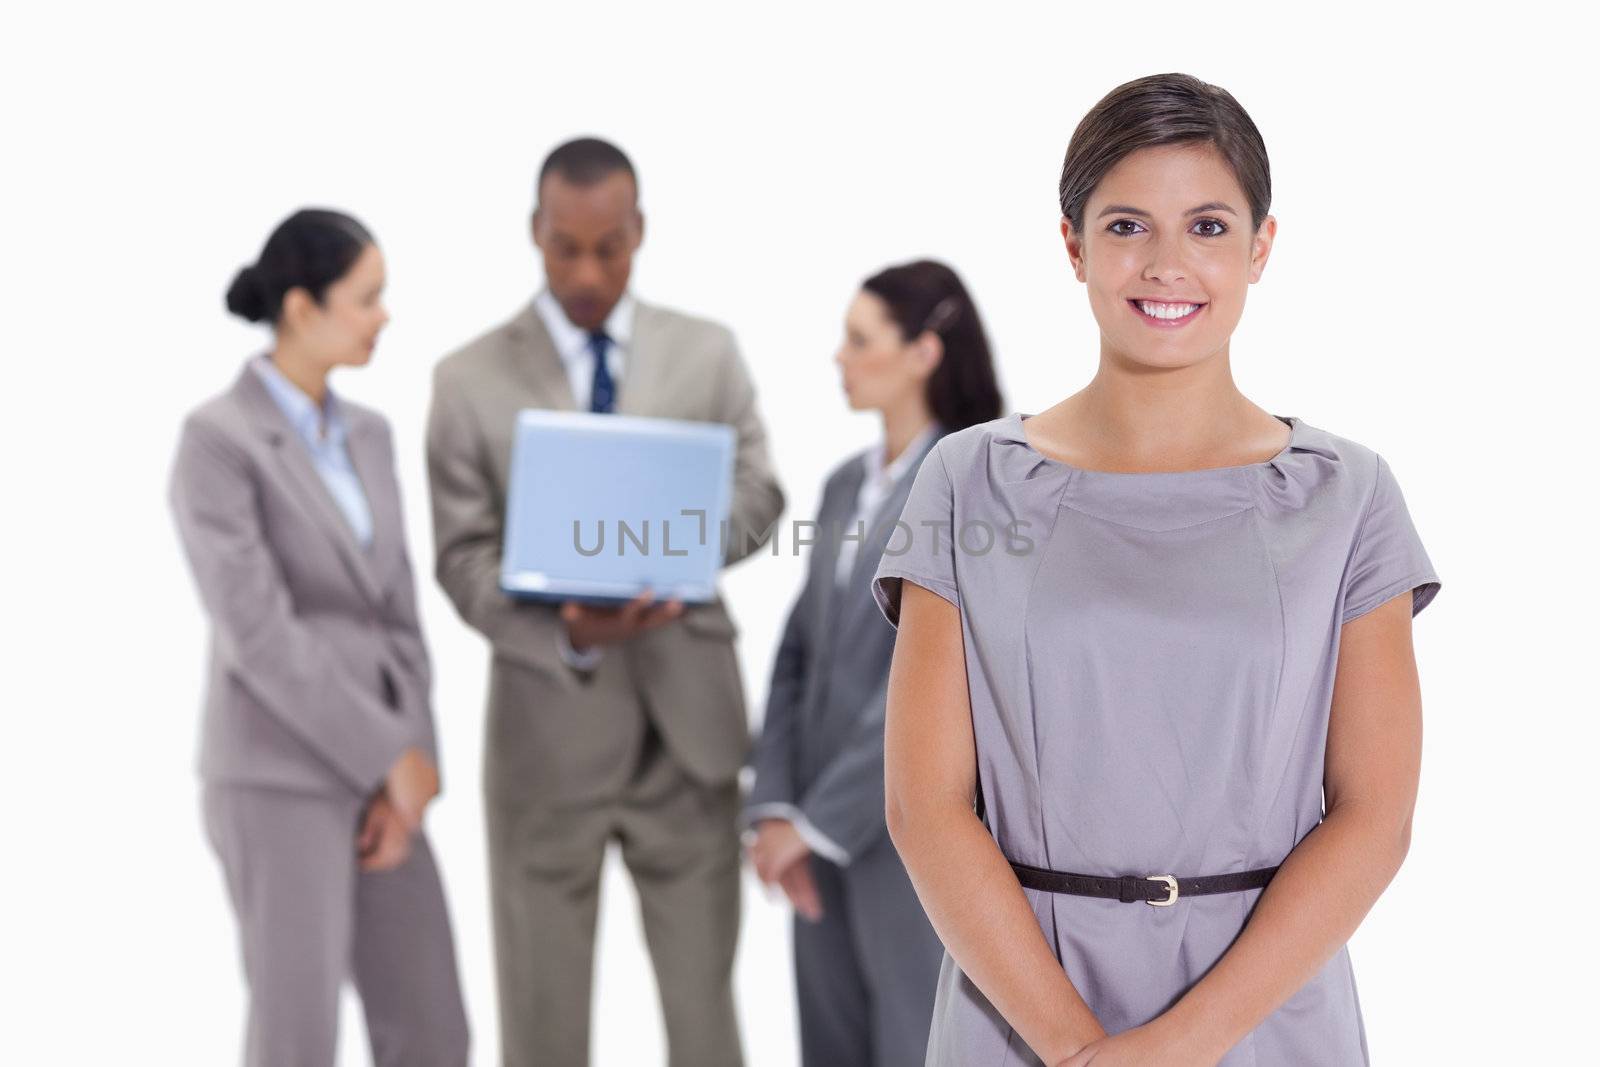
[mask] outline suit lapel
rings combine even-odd
[[[386,458],[379,426],[364,416],[354,417],[346,407],[348,430],[346,446],[366,498],[372,518],[372,544],[365,550],[353,538],[346,522],[340,524],[360,562],[370,569],[374,591],[384,591],[398,561],[404,537],[404,520],[400,507],[395,473]]]
[[[505,348],[513,363],[511,371],[533,391],[540,407],[549,409],[573,411],[577,406],[566,367],[534,302],[530,301],[511,323],[512,343]]]
[[[375,604],[382,604],[384,597],[369,555],[361,546],[295,432],[253,369],[247,363],[235,384],[234,391],[242,407],[264,436],[281,472],[304,504],[315,522],[332,540],[356,583]],[[378,508],[372,504],[373,458],[368,454],[358,461],[355,453],[368,451],[368,444],[356,446],[354,428],[347,444],[373,511],[375,550],[381,522]]]
[[[837,630],[833,623],[836,600],[841,592],[836,576],[842,538],[853,531],[851,523],[855,508],[855,502],[865,476],[862,464],[859,459],[850,465],[835,490],[834,498],[820,509],[813,551],[816,555],[813,571],[821,585],[817,600],[818,608],[816,617],[831,630]]]
[[[544,407],[559,410],[578,410],[568,370],[533,300],[511,321],[515,339],[511,350],[519,365],[516,369],[529,384]],[[615,411],[620,414],[651,415],[661,410],[659,374],[664,365],[655,308],[634,299],[634,317],[625,364],[617,389]]]
[[[865,542],[858,548],[845,589],[844,609],[858,615],[877,617],[878,611],[867,585],[891,540],[897,536],[896,522],[904,508],[912,483],[921,464],[941,435],[935,433],[921,448],[916,458],[899,477],[891,491],[880,504],[875,515],[869,518]],[[849,619],[839,629],[843,631],[856,620]],[[912,531],[911,536],[926,536],[925,531]],[[906,537],[899,535],[899,543],[903,545]]]
[[[616,413],[649,416],[660,409],[662,386],[659,373],[665,365],[662,351],[658,344],[659,334],[654,308],[634,299],[634,317],[626,360],[618,390]]]

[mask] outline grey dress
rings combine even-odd
[[[1183,472],[1123,473],[1085,470],[1045,457],[1026,442],[1019,413],[944,436],[922,464],[871,587],[888,622],[897,625],[902,578],[909,578],[959,606],[985,822],[1009,860],[1035,866],[1105,875],[1206,875],[1278,864],[1321,819],[1325,742],[1341,625],[1408,590],[1415,615],[1441,588],[1389,466],[1375,451],[1289,416],[1289,445],[1264,463]],[[1167,907],[1024,890],[1058,960],[1108,1032],[1119,1032],[1158,1016],[1220,958],[1245,924],[1260,889],[1182,899]],[[1350,957],[1344,948],[1219,1062],[1227,1066],[1349,1067],[1370,1062]],[[926,1063],[983,1067],[1040,1062],[947,954],[943,960]]]

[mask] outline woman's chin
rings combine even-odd
[[[1207,357],[1216,353],[1217,347],[1204,343],[1195,343],[1195,339],[1187,338],[1180,339],[1175,335],[1169,338],[1157,338],[1154,342],[1148,337],[1133,337],[1123,339],[1122,343],[1112,342],[1112,346],[1122,353],[1123,359],[1136,366],[1156,370],[1171,370],[1204,362]]]

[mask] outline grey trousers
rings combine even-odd
[[[651,730],[636,772],[617,798],[568,806],[513,806],[493,796],[486,797],[491,890],[504,1067],[585,1067],[589,1061],[594,940],[602,864],[608,843],[615,839],[639,897],[644,931],[660,994],[671,1067],[739,1067],[743,1063],[731,981],[740,919],[740,847],[736,828],[740,798],[737,780],[704,787],[679,769]],[[630,1026],[648,1025],[641,1010],[618,1022]]]
[[[222,866],[238,924],[249,1002],[244,1060],[251,1067],[330,1067],[336,1059],[339,993],[345,977],[352,977],[362,1002],[374,1060],[378,1067],[458,1067],[467,1063],[469,1037],[443,891],[426,837],[418,834],[407,862],[389,872],[361,872],[357,864],[356,839],[362,808],[360,800],[251,787],[207,785],[202,789],[202,808],[208,835]]]
[[[938,975],[944,952],[887,833],[844,868],[815,856],[809,859],[824,913],[816,924],[795,915],[793,936],[803,1067],[923,1067]]]

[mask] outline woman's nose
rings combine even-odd
[[[1166,238],[1157,240],[1152,247],[1152,255],[1143,273],[1144,278],[1148,280],[1159,280],[1168,283],[1185,280],[1187,269],[1184,263],[1184,251],[1181,238]]]

